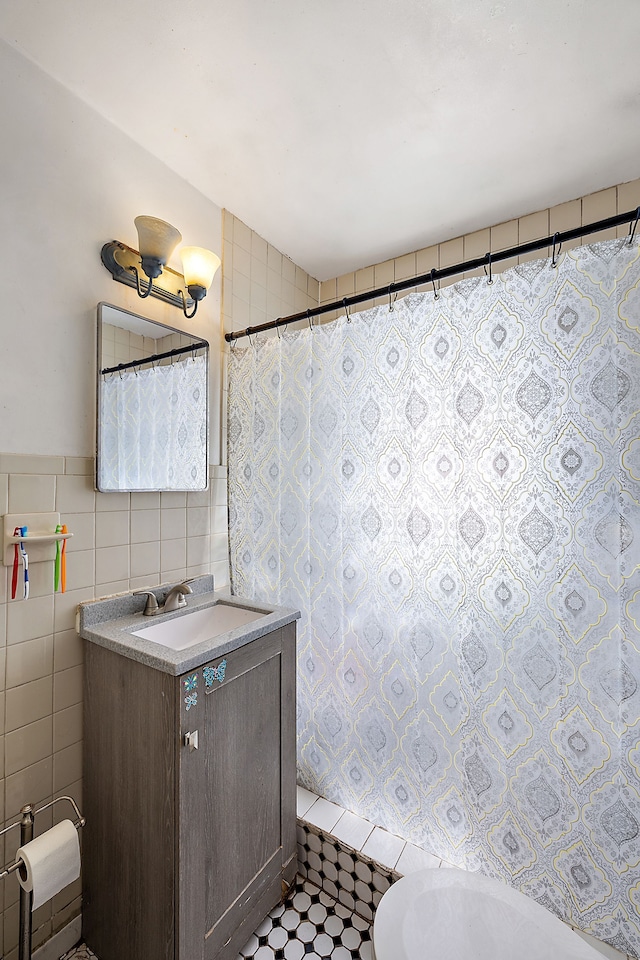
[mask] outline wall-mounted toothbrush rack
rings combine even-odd
[[[4,515],[3,532],[3,565],[8,566],[13,565],[15,544],[23,543],[28,546],[30,562],[38,562],[56,559],[56,543],[69,539],[74,534],[56,532],[56,528],[60,526],[60,512],[49,512],[47,513],[34,513],[8,514]],[[14,536],[15,528],[26,526],[28,531],[26,537]]]

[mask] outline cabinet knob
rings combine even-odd
[[[184,745],[189,747],[191,751],[198,749],[198,730],[191,732],[187,732],[184,736]]]

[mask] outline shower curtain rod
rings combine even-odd
[[[392,283],[386,286],[329,303],[241,330],[225,333],[225,341],[230,342],[254,334],[281,327],[300,320],[308,320],[310,324],[312,318],[322,314],[342,309],[397,292],[432,282],[435,291],[435,281],[484,267],[489,270],[488,277],[494,263],[551,246],[553,260],[559,254],[562,243],[628,223],[634,223],[629,233],[629,242],[633,241],[640,216],[640,206],[634,210],[563,232],[558,232],[545,238],[524,243],[493,254],[489,251],[485,256],[440,269],[433,269],[428,273]]]
[[[100,371],[101,375],[117,372],[132,368],[141,366],[142,364],[154,362],[163,359],[187,353],[195,353],[197,350],[208,347],[207,341],[200,341],[191,345],[175,349],[129,362],[119,364],[109,368],[105,368]]]

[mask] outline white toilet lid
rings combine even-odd
[[[373,936],[376,960],[515,960],[602,960],[601,955],[559,919],[534,900],[500,882],[475,873],[453,869],[429,869],[404,877],[392,885],[382,898],[375,914]]]

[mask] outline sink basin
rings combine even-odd
[[[259,619],[269,614],[219,602],[213,606],[187,613],[174,619],[151,625],[136,631],[131,631],[133,635],[176,650],[181,650],[212,639],[233,629]]]

